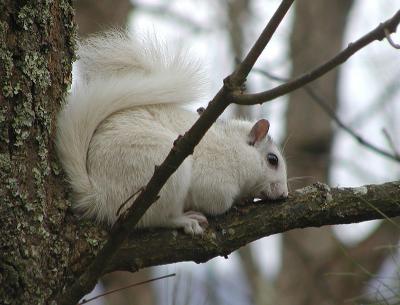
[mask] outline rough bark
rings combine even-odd
[[[73,58],[74,32],[72,1],[66,0],[44,1],[46,0],[28,1],[1,0],[0,5],[0,195],[0,299],[2,304],[44,304],[56,296],[65,283],[62,279],[69,276],[69,255],[73,241],[69,241],[63,230],[64,217],[69,204],[66,199],[65,184],[60,174],[60,167],[56,158],[53,141],[55,128],[55,116],[71,79],[71,63]]]
[[[203,263],[216,256],[227,256],[236,249],[250,242],[263,237],[297,228],[316,227],[334,224],[350,223],[396,216],[400,215],[400,207],[398,203],[400,196],[400,182],[393,182],[385,184],[365,186],[356,188],[332,189],[323,184],[316,184],[292,193],[289,199],[283,202],[267,202],[247,205],[235,208],[225,215],[209,219],[210,225],[203,237],[193,237],[176,230],[157,229],[133,231],[127,240],[111,261],[105,263],[107,273],[116,270],[136,271],[146,267],[184,261],[193,261],[199,263]],[[108,236],[106,231],[94,226],[90,221],[80,221],[72,215],[68,215],[64,224],[65,231],[70,233],[70,239],[75,240],[70,267],[77,278],[84,271]],[[396,225],[393,221],[387,225]],[[381,245],[387,245],[385,239]]]
[[[211,219],[209,229],[203,237],[193,237],[170,230],[150,230],[146,232],[133,232],[128,240],[109,264],[107,269],[135,270],[150,266],[183,261],[205,262],[216,256],[226,256],[240,247],[260,238],[298,228],[317,227],[335,224],[351,223],[400,215],[400,205],[398,204],[400,196],[400,182],[393,182],[380,185],[372,185],[355,188],[331,189],[326,184],[316,184],[292,193],[289,199],[283,202],[258,203],[234,209],[227,214]]]

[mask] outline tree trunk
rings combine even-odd
[[[63,180],[54,149],[55,117],[71,79],[71,63],[73,58],[74,40],[74,30],[72,0],[36,1],[26,1],[4,0],[0,2],[0,77],[1,83],[0,102],[0,197],[2,201],[0,207],[0,298],[3,304],[48,304],[60,291],[69,275],[69,256],[71,252],[71,240],[61,232],[64,228],[65,214],[69,206]]]

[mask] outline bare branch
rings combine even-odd
[[[291,81],[266,91],[254,94],[236,95],[232,97],[232,103],[243,105],[251,105],[260,104],[274,99],[297,89],[311,82],[332,70],[349,59],[354,54],[375,40],[381,40],[386,37],[385,30],[389,33],[395,32],[397,26],[400,22],[400,9],[393,17],[382,23],[373,30],[356,41],[348,45],[348,47],[326,62],[309,72],[301,75]]]
[[[395,143],[393,139],[388,130],[384,128],[382,131],[387,141],[391,148],[394,153],[394,155],[400,159],[400,154],[396,147]]]
[[[294,1],[286,0],[288,1],[283,1],[257,40],[243,61],[239,65],[234,73],[229,77],[231,85],[235,87],[240,86],[243,84],[258,58],[261,54],[272,37],[281,21]]]
[[[394,161],[400,162],[400,158],[398,155],[390,153],[390,152],[385,150],[378,147],[372,143],[366,140],[343,122],[329,106],[324,102],[322,98],[317,95],[309,86],[305,86],[304,89],[312,98],[334,122],[351,136],[356,139],[359,144],[382,156]]]
[[[394,161],[400,162],[400,157],[397,153],[393,154],[387,151],[382,149],[371,143],[366,140],[343,122],[329,106],[328,103],[313,90],[310,85],[305,85],[301,88],[311,97],[313,101],[317,103],[328,116],[341,128],[345,131],[356,140],[363,146],[371,150],[380,155],[388,158]],[[262,70],[258,69],[253,69],[253,71],[257,72],[273,80],[282,82],[284,81],[288,81],[288,79],[276,76]],[[389,143],[393,145],[393,141]]]
[[[318,183],[291,193],[288,200],[281,202],[261,202],[233,208],[227,214],[209,219],[209,227],[203,236],[193,237],[174,230],[158,229],[144,230],[133,232],[111,261],[107,261],[106,272],[117,270],[135,271],[147,267],[184,261],[191,261],[202,263],[217,256],[225,257],[238,248],[263,237],[299,228],[316,227],[338,224],[344,224],[382,218],[400,216],[400,181],[376,185],[369,185],[353,188],[330,188],[326,185]],[[90,236],[87,232],[81,231],[80,236]]]
[[[354,126],[364,124],[366,120],[368,120],[372,116],[376,115],[386,108],[389,104],[395,101],[395,97],[400,90],[399,85],[400,71],[396,71],[398,72],[391,76],[389,81],[381,88],[379,93],[375,96],[373,98],[369,106],[362,110],[357,114],[355,116],[352,120],[349,125]]]

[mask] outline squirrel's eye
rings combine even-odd
[[[270,164],[275,167],[278,165],[278,157],[273,153],[268,153],[267,158],[267,159],[269,163]]]

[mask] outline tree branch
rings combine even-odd
[[[269,90],[260,93],[250,94],[236,95],[232,97],[232,103],[243,105],[253,105],[266,102],[293,91],[309,83],[322,76],[346,61],[357,52],[369,44],[376,40],[383,40],[387,35],[387,33],[394,33],[400,21],[400,9],[393,17],[382,23],[373,30],[356,41],[348,45],[348,47],[323,64],[307,73],[303,74],[292,80],[286,83]]]
[[[343,122],[321,97],[317,94],[315,92],[312,88],[308,86],[304,86],[304,89],[307,93],[322,109],[338,126],[346,132],[352,137],[361,145],[369,149],[377,154],[385,157],[393,161],[400,162],[400,156],[389,152],[381,148],[366,140]]]
[[[317,183],[291,193],[289,199],[283,202],[260,202],[234,208],[224,215],[209,219],[209,227],[203,236],[191,236],[175,230],[161,229],[143,230],[132,232],[129,237],[111,260],[106,263],[105,273],[117,270],[137,271],[142,268],[159,265],[185,261],[191,261],[202,263],[218,256],[226,256],[242,246],[260,238],[298,228],[315,227],[338,224],[344,224],[382,218],[400,216],[400,181],[376,185],[369,185],[353,188],[329,188],[326,184]],[[94,233],[88,233],[83,230],[79,235],[84,236],[89,236]],[[78,261],[84,261],[89,259],[80,257]],[[392,224],[399,227],[397,223],[389,219]],[[86,253],[85,256],[93,256],[93,253]],[[80,269],[86,269],[82,265]]]
[[[300,88],[305,91],[317,105],[319,105],[324,112],[342,129],[346,132],[352,137],[361,145],[382,156],[394,161],[400,162],[400,155],[398,155],[394,149],[395,154],[380,148],[372,143],[366,140],[360,135],[342,121],[330,107],[326,101],[318,94],[314,90],[310,85],[305,85]],[[289,80],[284,78],[273,75],[265,71],[258,69],[252,69],[255,71],[273,80],[283,82]],[[388,139],[390,142],[390,135]],[[392,148],[395,147],[391,144]]]

